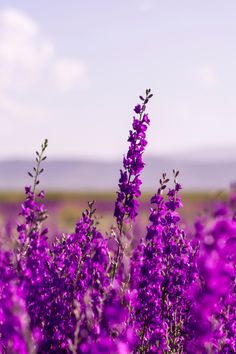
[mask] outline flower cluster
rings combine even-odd
[[[235,342],[236,333],[235,310],[236,301],[235,284],[236,257],[235,256],[236,234],[236,223],[230,213],[230,211],[226,205],[221,205],[214,213],[214,219],[205,224],[197,222],[197,233],[200,240],[200,245],[198,261],[199,283],[192,295],[192,320],[189,328],[193,331],[192,339],[188,344],[189,353],[202,353],[207,348],[213,352],[226,353],[232,353],[236,351]]]
[[[36,348],[33,336],[30,330],[30,321],[22,291],[17,278],[17,275],[11,263],[11,258],[9,253],[4,251],[0,251],[0,272],[1,276],[0,281],[0,349],[1,353],[5,352],[26,354],[30,352],[34,353]]]
[[[175,180],[179,172],[174,172],[174,177],[175,185],[174,189],[169,189],[166,200],[162,194],[166,187],[166,183],[169,181],[164,173],[160,183],[160,187],[155,195],[151,199],[151,203],[155,205],[151,210],[150,219],[150,224],[147,228],[146,244],[143,250],[143,255],[142,264],[140,272],[139,283],[137,288],[138,294],[136,305],[136,321],[137,329],[140,334],[139,352],[144,352],[174,352],[179,353],[183,352],[185,343],[187,339],[186,331],[189,323],[189,310],[190,306],[189,297],[189,290],[196,276],[195,257],[196,252],[190,241],[186,237],[185,233],[178,225],[180,218],[177,210],[181,205],[181,200],[177,195],[182,186]]]
[[[30,175],[33,179],[33,186],[25,188],[25,199],[21,206],[20,221],[17,225],[18,238],[16,246],[7,251],[5,242],[0,250],[0,352],[15,354],[71,353],[76,354],[133,354],[156,353],[160,354],[183,353],[195,354],[210,353],[236,353],[236,255],[235,251],[236,241],[235,193],[231,196],[230,201],[218,206],[210,217],[196,220],[194,236],[183,224],[179,210],[182,205],[180,193],[181,185],[177,182],[178,172],[174,170],[174,187],[167,189],[169,179],[163,173],[157,193],[152,197],[148,226],[145,234],[137,242],[129,231],[136,216],[141,183],[140,174],[144,166],[142,157],[146,144],[146,131],[149,124],[146,106],[152,95],[147,89],[145,97],[140,96],[141,104],[137,104],[134,109],[137,116],[133,118],[133,127],[129,135],[129,150],[123,161],[114,213],[117,226],[104,235],[100,230],[93,201],[88,203],[88,208],[83,212],[72,233],[60,234],[52,240],[48,229],[44,226],[47,215],[44,203],[44,191],[38,192],[39,176],[43,171],[41,165],[45,158],[47,140],[41,145],[41,152],[36,152],[36,166]],[[114,242],[110,246],[111,236]]]

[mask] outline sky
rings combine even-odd
[[[120,158],[127,148],[127,136],[132,123],[133,109],[139,95],[151,87],[154,95],[148,107],[151,124],[148,134],[147,154],[157,155],[183,153],[197,150],[206,151],[215,147],[236,147],[236,11],[236,0],[164,0],[85,0],[38,0],[0,0],[0,118],[1,122],[0,137],[0,159],[32,157],[45,137],[49,140],[48,156],[52,158],[84,158],[110,160]]]

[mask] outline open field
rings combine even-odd
[[[48,218],[47,222],[52,226],[54,225],[54,231],[60,232],[72,231],[76,223],[80,217],[83,210],[87,209],[87,202],[95,200],[96,213],[99,224],[100,230],[106,230],[112,225],[114,221],[113,217],[116,194],[111,192],[49,192],[46,193],[45,203],[48,213]],[[227,200],[229,193],[221,191],[222,192],[202,192],[182,193],[183,207],[180,212],[183,219],[186,224],[191,227],[197,215],[209,214],[217,200],[222,201]],[[4,226],[4,220],[13,226],[17,222],[20,204],[24,199],[24,194],[20,192],[2,191],[0,194],[0,217],[1,225]],[[139,216],[136,222],[136,226],[145,233],[145,226],[147,222],[150,206],[151,208],[150,200],[152,193],[142,193],[140,200]]]

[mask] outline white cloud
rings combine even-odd
[[[9,89],[14,91],[31,88],[39,77],[41,72],[45,69],[53,55],[53,47],[51,43],[45,39],[41,38],[38,25],[21,11],[10,8],[0,12],[0,89],[3,90]]]
[[[20,92],[30,90],[38,86],[39,80],[43,86],[52,85],[52,89],[65,92],[77,88],[82,88],[87,87],[86,66],[75,58],[61,58],[56,53],[54,44],[42,35],[39,24],[23,12],[14,8],[8,8],[0,11],[0,93],[12,92]]]
[[[217,72],[212,67],[208,66],[200,66],[194,69],[193,76],[194,80],[203,86],[207,88],[213,88],[218,87],[219,83],[219,78]]]
[[[65,58],[63,60],[62,58],[57,60],[53,63],[52,70],[52,78],[55,86],[61,91],[66,91],[74,87],[80,87],[85,88],[89,85],[87,75],[87,69],[84,63],[77,60]]]

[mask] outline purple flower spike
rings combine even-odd
[[[143,169],[144,163],[142,157],[145,147],[147,143],[146,138],[146,130],[150,122],[148,116],[145,112],[146,105],[150,97],[150,90],[147,90],[145,99],[141,99],[146,103],[136,105],[134,109],[135,113],[140,114],[139,118],[133,118],[133,130],[130,131],[128,142],[130,143],[128,152],[127,153],[123,160],[123,165],[124,169],[120,171],[119,190],[117,200],[115,206],[114,216],[116,217],[118,228],[122,235],[123,221],[133,221],[137,215],[137,208],[138,204],[136,198],[140,196],[140,187],[142,183],[139,176]]]
[[[133,120],[133,130],[130,131],[128,142],[130,143],[128,151],[126,155],[123,159],[123,170],[120,170],[119,189],[117,193],[117,199],[115,205],[114,215],[116,219],[119,232],[119,235],[117,239],[118,243],[118,249],[113,264],[112,275],[112,279],[114,279],[118,266],[122,258],[123,247],[122,242],[123,229],[124,223],[132,223],[135,219],[137,215],[138,202],[137,199],[141,194],[140,189],[142,182],[139,177],[144,167],[144,163],[142,157],[146,144],[147,146],[146,135],[146,131],[150,121],[149,120],[147,114],[145,113],[146,105],[151,97],[150,90],[146,90],[146,98],[140,97],[143,102],[143,105],[137,104],[133,110],[140,116],[138,118],[134,117]]]

